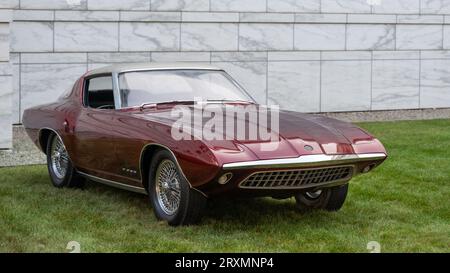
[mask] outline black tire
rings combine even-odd
[[[347,195],[348,189],[348,184],[339,186],[321,189],[321,194],[304,192],[296,194],[295,196],[297,208],[302,212],[310,211],[316,209],[323,209],[329,211],[337,211],[341,208],[345,201]],[[313,195],[316,194],[316,196]]]
[[[149,176],[149,185],[148,189],[150,201],[153,207],[154,213],[157,219],[167,221],[169,225],[173,226],[186,225],[190,225],[198,223],[201,219],[207,199],[199,192],[191,188],[189,183],[183,175],[171,153],[166,150],[160,150],[155,155],[151,163]],[[168,213],[163,203],[161,194],[157,193],[157,183],[162,183],[162,178],[157,178],[158,168],[162,168],[162,164],[168,164],[175,172],[175,176],[176,181],[172,179],[176,183],[177,187],[170,188],[171,193],[179,191],[179,200],[177,209],[174,209],[172,213]]]
[[[46,149],[47,162],[47,166],[51,181],[54,186],[58,188],[67,187],[83,187],[85,180],[79,176],[74,168],[63,143],[61,149],[66,150],[67,160],[67,165],[64,166],[64,175],[62,175],[56,171],[52,164],[53,164],[52,153],[52,147],[55,142],[59,140],[62,144],[62,141],[57,134],[54,133],[49,136]]]

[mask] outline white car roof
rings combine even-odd
[[[100,74],[118,73],[125,72],[134,71],[157,70],[176,70],[181,69],[204,70],[223,70],[217,67],[205,64],[193,63],[156,63],[150,62],[148,63],[144,63],[122,64],[116,64],[103,67],[89,71],[86,75],[88,76]]]

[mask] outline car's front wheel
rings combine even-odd
[[[345,201],[348,190],[348,184],[344,185],[321,189],[316,191],[312,191],[302,192],[295,195],[296,203],[297,207],[301,212],[305,212],[314,209],[322,209],[330,211],[338,211],[342,206]]]
[[[188,182],[181,172],[174,158],[171,153],[165,150],[161,150],[155,154],[150,167],[149,182],[149,188],[148,188],[150,200],[152,204],[155,215],[159,220],[164,220],[173,226],[194,224],[199,221],[206,203],[206,197],[194,189],[191,188]]]
[[[60,188],[63,187],[82,187],[84,183],[83,178],[79,177],[76,172],[73,166],[63,142],[61,138],[57,134],[53,133],[48,138],[46,153],[47,157],[47,165],[52,184],[56,187]]]

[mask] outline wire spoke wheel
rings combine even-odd
[[[180,179],[177,168],[173,161],[166,159],[159,164],[156,173],[156,194],[157,200],[162,210],[168,215],[174,215],[178,210],[180,205],[181,195]]]
[[[66,176],[69,163],[69,158],[66,150],[63,143],[59,136],[55,136],[53,140],[51,147],[51,167],[53,171],[53,172],[58,179],[62,179]]]

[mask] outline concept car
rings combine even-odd
[[[24,112],[23,123],[29,136],[46,155],[50,179],[55,187],[80,187],[88,179],[148,195],[156,217],[173,225],[184,225],[196,223],[200,219],[206,200],[222,196],[231,197],[238,196],[249,197],[270,196],[278,199],[295,197],[299,210],[323,209],[333,211],[339,210],[343,204],[347,194],[348,182],[356,175],[369,172],[385,160],[387,154],[382,144],[370,134],[352,124],[321,116],[280,110],[278,114],[278,135],[275,148],[267,146],[274,141],[255,139],[246,140],[231,138],[206,140],[202,138],[182,139],[174,138],[174,125],[180,118],[173,115],[175,107],[191,110],[199,104],[196,98],[201,97],[204,104],[231,109],[242,109],[250,105],[258,106],[254,99],[224,71],[212,66],[193,64],[160,64],[115,65],[90,71],[78,79],[73,86],[55,102],[30,108]],[[265,127],[258,119],[256,123],[246,120],[244,124]],[[237,123],[243,116],[233,115],[232,120]],[[223,121],[228,113],[223,111]],[[192,120],[196,119],[194,110]]]

